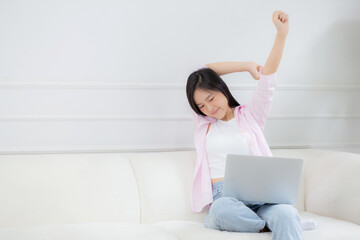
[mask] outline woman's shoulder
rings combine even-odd
[[[203,116],[198,114],[193,111],[191,111],[192,115],[192,118],[196,126],[199,126],[203,124],[213,123],[216,122],[216,118],[211,117],[207,116]]]

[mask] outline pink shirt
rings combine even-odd
[[[241,132],[248,143],[252,154],[260,156],[273,156],[264,135],[264,128],[266,120],[270,112],[272,102],[276,85],[277,85],[277,72],[267,75],[262,75],[263,69],[260,72],[260,79],[254,81],[258,81],[256,89],[253,94],[252,98],[248,103],[235,107],[235,118],[239,125],[240,132]],[[194,141],[197,153],[197,158],[193,178],[193,183],[191,195],[191,207],[193,212],[201,212],[205,206],[208,211],[213,200],[212,191],[212,187],[206,149],[205,147],[206,133],[209,123],[213,123],[217,121],[217,119],[212,117],[199,115],[192,111],[193,119],[195,126]],[[208,68],[204,64],[201,68]]]

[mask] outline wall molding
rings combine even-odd
[[[192,116],[181,116],[183,115],[175,116],[165,116],[147,115],[149,116],[141,115],[91,115],[85,116],[75,115],[71,116],[67,115],[29,115],[2,115],[0,117],[0,121],[192,121]],[[303,119],[359,119],[360,115],[353,114],[340,115],[334,114],[332,115],[280,115],[270,116],[266,119],[271,120],[280,120]]]
[[[0,155],[33,154],[59,154],[94,153],[123,153],[146,152],[158,152],[181,151],[196,151],[195,146],[182,146],[178,147],[170,146],[162,145],[164,146],[139,146],[135,147],[131,146],[124,147],[114,146],[93,146],[71,147],[67,146],[37,147],[4,147],[0,148]],[[348,143],[343,142],[341,143],[337,143],[321,144],[317,143],[311,144],[287,144],[283,145],[281,144],[269,145],[270,149],[302,149],[306,148],[319,149],[326,148],[324,149],[339,148],[360,148],[360,142]]]
[[[95,81],[94,82],[76,81],[64,81],[60,82],[38,81],[0,81],[0,88],[49,88],[53,88],[58,89],[65,88],[92,89],[148,89],[167,90],[171,89],[180,90],[184,91],[186,86],[182,83],[157,82],[121,83],[116,82],[114,83],[108,81],[107,83]],[[297,91],[360,91],[360,85],[347,85],[343,84],[331,85],[326,84],[322,85],[282,85],[277,84],[276,90]],[[238,85],[228,84],[228,87],[233,90],[254,90],[257,85],[251,84],[246,84]]]

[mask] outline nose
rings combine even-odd
[[[205,104],[208,112],[212,114],[213,112],[217,110],[217,107],[213,106],[210,104]]]

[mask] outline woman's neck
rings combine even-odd
[[[220,120],[224,121],[228,121],[234,118],[235,117],[234,114],[234,109],[236,108],[231,108],[229,107],[227,112],[223,119]]]

